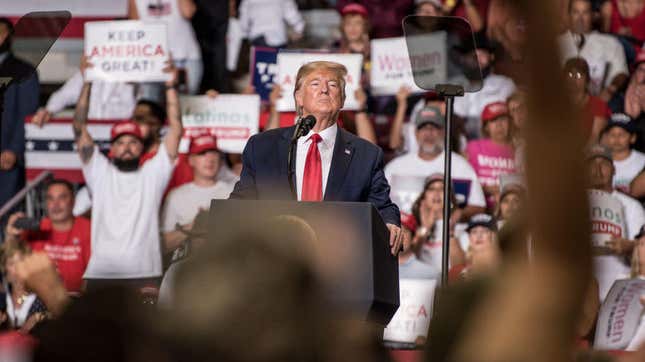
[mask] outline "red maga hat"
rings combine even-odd
[[[124,135],[131,135],[139,139],[139,140],[143,140],[143,136],[140,128],[138,124],[132,121],[125,121],[119,122],[114,125],[111,130],[111,142],[113,142],[118,138]]]
[[[217,142],[216,137],[209,135],[203,135],[192,139],[189,152],[191,154],[199,154],[204,152],[213,150],[218,152]]]
[[[496,102],[486,105],[482,113],[481,118],[482,122],[487,122],[495,119],[501,116],[507,115],[509,114],[507,106],[505,102]]]
[[[368,18],[368,12],[366,8],[362,5],[357,3],[352,3],[343,7],[341,11],[341,15],[344,16],[350,14],[357,14],[362,16],[366,18]]]

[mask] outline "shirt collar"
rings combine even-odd
[[[334,145],[338,130],[337,122],[331,126],[326,128],[318,133],[322,138],[321,143],[326,147],[330,147],[328,146]],[[310,136],[314,133],[312,129],[303,139],[308,143]]]
[[[9,52],[3,52],[5,53],[0,53],[0,64],[2,64],[8,57],[9,56]]]

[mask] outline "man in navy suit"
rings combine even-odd
[[[299,117],[313,115],[317,122],[309,133],[298,139],[295,160],[295,185],[298,201],[339,201],[370,202],[378,209],[390,232],[390,243],[392,254],[396,255],[404,243],[404,236],[400,228],[400,210],[389,198],[390,188],[383,172],[383,154],[380,148],[339,128],[336,121],[345,100],[345,76],[348,72],[343,65],[332,62],[312,62],[302,66],[298,71],[294,96]],[[293,199],[288,177],[288,150],[295,126],[260,133],[250,138],[243,153],[243,168],[240,180],[231,194],[230,199],[253,199],[286,200]]]

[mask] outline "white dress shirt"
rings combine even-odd
[[[324,198],[328,177],[331,165],[336,137],[339,128],[335,122],[332,126],[325,129],[319,133],[322,139],[318,144],[318,149],[321,155],[322,169],[322,194]],[[302,196],[302,191],[304,172],[307,155],[312,142],[311,143],[310,137],[315,132],[311,131],[306,135],[299,138],[297,143],[296,160],[296,171],[297,193],[298,200],[300,201]]]

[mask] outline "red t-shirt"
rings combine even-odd
[[[589,138],[591,134],[595,117],[602,117],[607,118],[612,114],[606,102],[604,102],[601,98],[594,96],[589,96],[588,101],[585,107],[583,117],[583,127],[585,138]]]
[[[80,292],[83,276],[91,254],[91,223],[89,219],[82,217],[76,217],[73,225],[71,229],[63,232],[52,230],[51,219],[45,218],[43,219],[40,226],[41,230],[36,232],[28,232],[25,238],[30,244],[31,248],[35,251],[45,251],[55,264],[67,290],[71,292]]]
[[[631,31],[631,36],[641,42],[645,40],[645,9],[644,7],[640,14],[632,18],[626,18],[622,17],[618,9],[617,0],[611,0],[612,8],[610,27],[610,31],[613,33],[618,34],[620,29],[623,27],[628,27]]]

